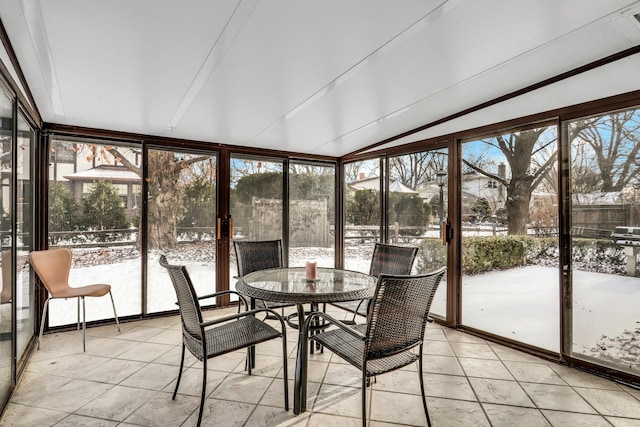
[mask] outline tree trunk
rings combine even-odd
[[[512,179],[508,186],[506,205],[508,222],[508,235],[527,235],[527,225],[529,221],[529,210],[532,188],[532,177],[526,176],[519,179]]]
[[[149,150],[148,206],[148,243],[150,249],[165,249],[174,248],[178,245],[176,224],[178,216],[182,208],[179,203],[182,199],[180,192],[179,180],[182,167],[181,162],[176,161],[175,155],[171,152]]]

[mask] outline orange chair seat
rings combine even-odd
[[[105,295],[109,293],[111,286],[107,284],[94,284],[86,286],[78,287],[69,287],[62,289],[58,290],[55,294],[50,294],[55,298],[72,298],[84,296],[91,297],[100,297]]]

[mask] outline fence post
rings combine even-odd
[[[394,241],[395,243],[399,243],[399,224],[396,220],[396,222],[394,222]]]

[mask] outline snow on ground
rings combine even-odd
[[[559,312],[558,269],[544,266],[529,266],[463,277],[462,294],[462,324],[553,351],[559,351],[560,323]],[[640,278],[591,272],[574,271],[573,318],[573,352],[606,360],[622,361],[637,372],[640,368],[640,312],[637,307],[640,300]],[[70,278],[71,284],[110,283],[119,316],[137,315],[141,312],[142,302],[139,284],[141,273],[140,259],[136,253],[120,251],[111,252],[103,251],[98,254],[74,255],[74,265]],[[148,269],[147,312],[175,310],[175,294],[167,274],[158,263],[159,254],[149,257]],[[171,262],[186,264],[198,294],[210,293],[215,289],[214,254],[200,250],[169,257]],[[306,260],[316,260],[320,266],[333,266],[333,249],[303,248],[291,255],[290,266],[302,266]],[[51,326],[75,323],[77,314],[75,300],[52,300],[50,318]],[[350,246],[345,249],[345,268],[368,272],[372,247]],[[113,317],[109,298],[87,298],[88,321]],[[432,307],[432,313],[444,315],[446,306],[446,284],[442,283]],[[236,268],[232,259],[231,274],[235,274]]]

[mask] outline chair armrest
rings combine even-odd
[[[261,308],[245,311],[235,314],[223,317],[218,319],[213,319],[199,324],[203,328],[230,321],[231,320],[235,320],[262,312],[268,312],[281,321],[282,326],[285,327],[285,323],[283,317],[272,309]]]
[[[304,323],[304,329],[303,334],[308,337],[308,332],[311,321],[315,318],[321,318],[331,324],[343,330],[359,340],[365,341],[368,338],[363,334],[351,327],[336,319],[330,315],[320,311],[315,311],[310,313]]]
[[[200,296],[196,299],[200,300],[207,299],[223,295],[232,294],[237,295],[239,298],[244,304],[246,310],[248,310],[249,305],[245,297],[241,294],[235,291],[231,290],[224,290],[226,291],[221,291],[210,294]]]

